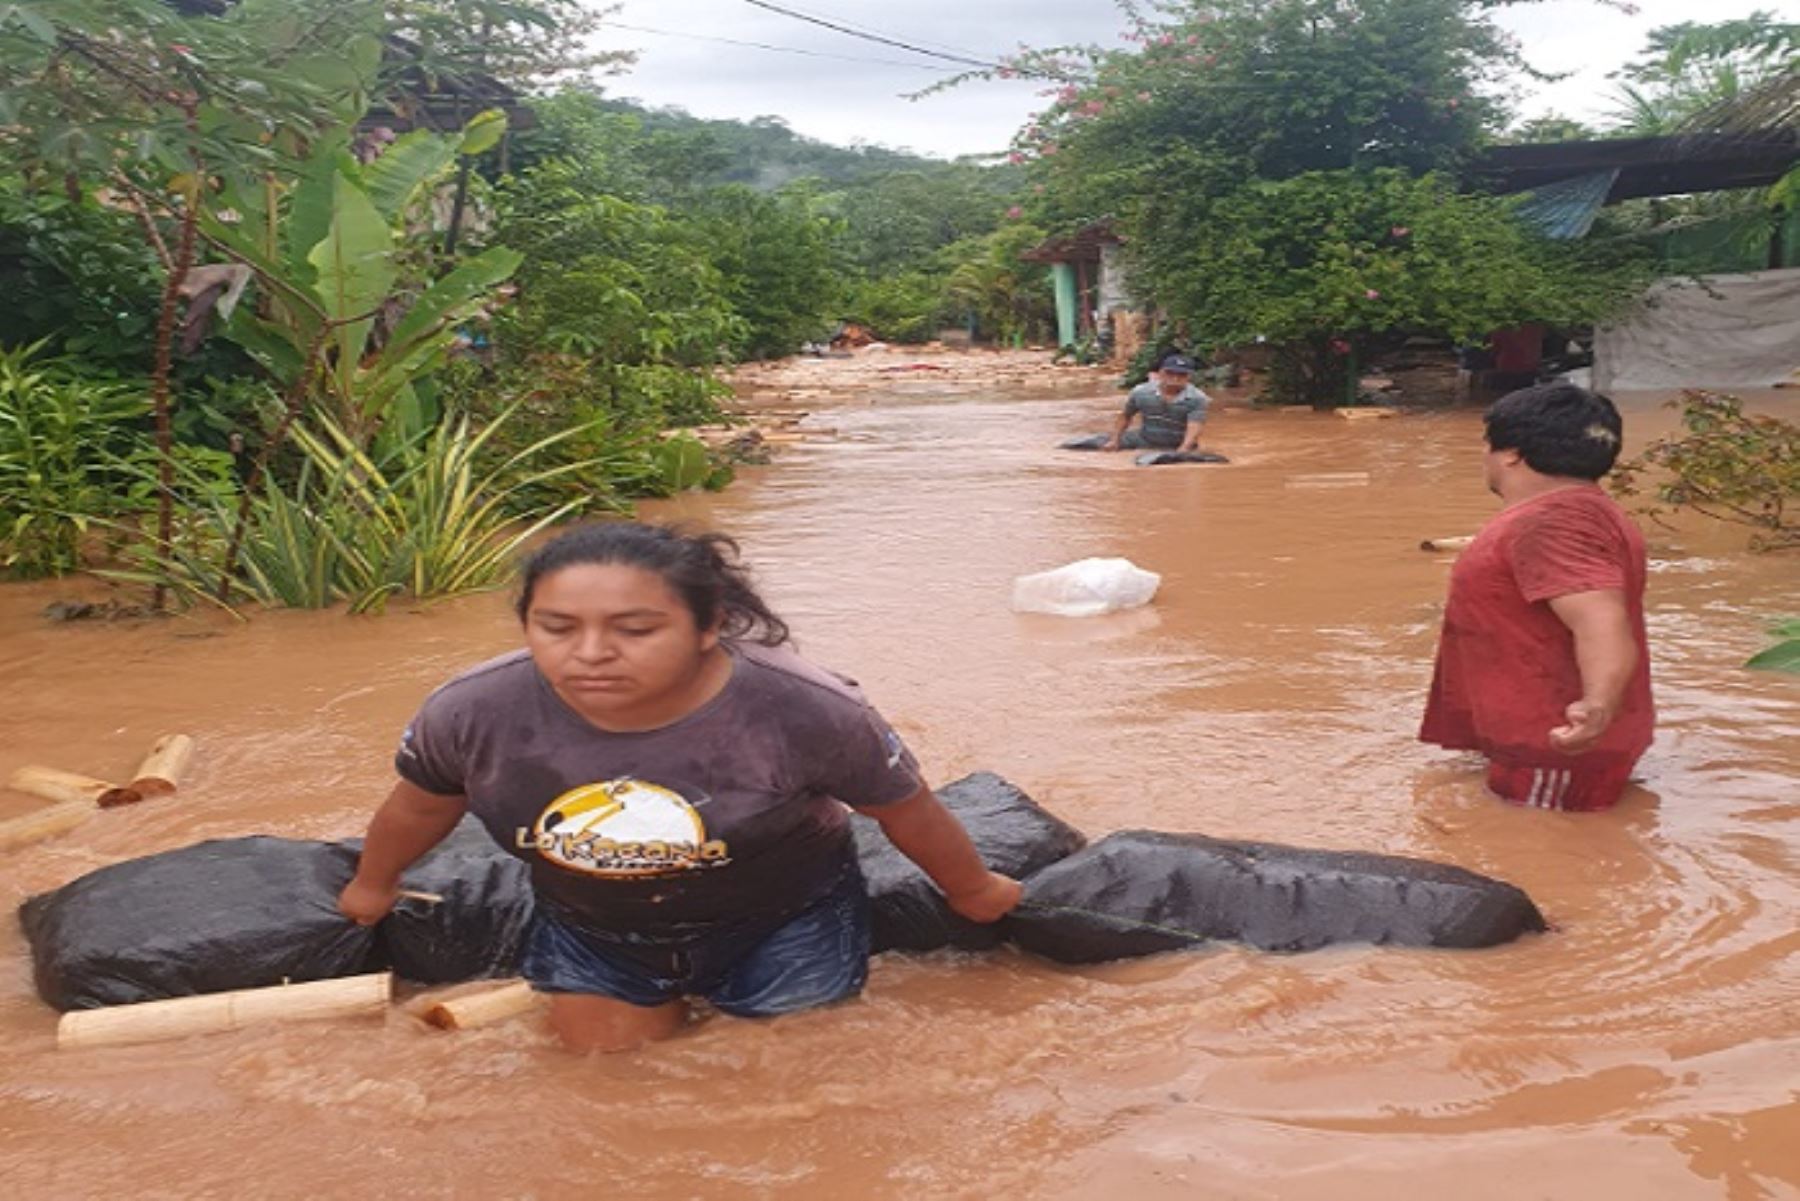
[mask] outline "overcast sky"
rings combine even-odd
[[[639,52],[637,66],[608,82],[608,92],[719,119],[778,115],[799,133],[838,144],[869,142],[941,156],[999,151],[1040,102],[1037,83],[977,82],[916,102],[902,98],[935,80],[951,65],[844,35],[757,7],[746,0],[626,0],[599,45]],[[1551,110],[1588,120],[1607,109],[1608,73],[1637,53],[1649,29],[1685,20],[1717,21],[1745,15],[1759,7],[1756,0],[1639,0],[1635,16],[1588,0],[1550,0],[1500,10],[1499,23],[1520,37],[1532,62],[1542,70],[1575,72],[1569,80],[1536,87],[1520,104],[1527,116]],[[1087,41],[1116,46],[1124,23],[1110,0],[782,0],[784,7],[891,36],[897,40],[983,57],[1014,50],[1022,41],[1040,47]],[[706,39],[728,39],[809,52],[786,53]],[[1761,0],[1761,7],[1781,10],[1783,0]]]

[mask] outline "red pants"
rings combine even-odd
[[[1585,763],[1581,758],[1570,758],[1564,766],[1552,767],[1511,766],[1490,762],[1486,783],[1489,789],[1506,801],[1524,806],[1563,811],[1595,811],[1609,809],[1618,801],[1631,777],[1634,763],[1614,759],[1595,764]]]

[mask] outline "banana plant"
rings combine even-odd
[[[516,271],[522,256],[508,248],[492,248],[468,259],[440,278],[432,280],[406,258],[406,215],[461,155],[477,155],[496,143],[506,127],[503,112],[480,113],[455,135],[417,129],[402,136],[366,165],[351,153],[347,130],[313,144],[290,180],[265,179],[260,188],[240,187],[200,220],[203,234],[216,246],[252,267],[262,288],[262,303],[236,309],[225,331],[303,403],[328,413],[366,446],[378,432],[401,441],[415,437],[432,423],[416,385],[443,364],[459,325],[474,315],[486,293]],[[376,338],[377,319],[393,312],[403,313],[383,337]]]

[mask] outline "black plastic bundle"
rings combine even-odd
[[[976,773],[938,791],[992,869],[1027,882],[1023,905],[1002,923],[980,926],[955,916],[927,877],[889,842],[874,820],[852,815],[858,855],[870,895],[874,950],[986,949],[1009,937],[1025,949],[1065,963],[1092,963],[1232,941],[1271,951],[1298,951],[1351,942],[1457,948],[1489,947],[1546,927],[1532,900],[1514,886],[1457,868],[1421,860],[1137,831],[1115,834],[1095,844],[993,773]],[[515,974],[534,904],[528,869],[470,819],[405,875],[403,886],[439,900],[404,899],[376,928],[358,927],[339,914],[336,899],[357,865],[358,845],[252,837],[209,842],[100,869],[25,903],[21,910],[41,997],[61,1011],[337,977],[392,967],[402,978],[432,984]]]
[[[336,899],[356,867],[356,852],[346,845],[258,836],[207,842],[99,869],[22,905],[21,919],[33,952],[36,988],[46,1002],[63,1011],[346,976],[379,968],[375,931],[349,923],[337,910]]]
[[[921,951],[941,948],[986,949],[997,945],[1003,937],[999,925],[978,925],[955,915],[926,875],[890,843],[874,820],[854,814],[853,821],[858,854],[871,902],[872,940],[874,951],[897,949]],[[980,771],[938,789],[936,794],[967,830],[978,852],[991,869],[1017,879],[1028,877],[1084,847],[1085,837],[996,774]]]
[[[1127,830],[1109,836],[1028,879],[1022,904],[1005,922],[1007,937],[1029,951],[1063,963],[1092,963],[1192,948],[1216,940],[1239,942],[1266,951],[1304,951],[1344,942],[1424,947],[1475,948],[1498,945],[1547,927],[1533,901],[1518,887],[1453,866],[1402,857],[1304,849],[1264,843],[1227,841],[1192,835]]]
[[[427,984],[442,984],[474,979],[517,975],[525,936],[535,906],[527,864],[502,850],[476,819],[466,817],[452,835],[405,873],[402,888],[443,898],[438,901],[403,898],[377,927],[382,951],[389,967],[404,979]]]

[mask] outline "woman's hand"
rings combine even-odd
[[[398,884],[383,885],[367,881],[357,875],[342,891],[338,900],[339,911],[358,925],[369,926],[376,924],[390,912],[398,900],[400,890]]]
[[[1022,896],[1022,884],[1012,878],[990,871],[979,886],[969,891],[946,895],[946,900],[952,910],[967,920],[985,924],[997,921],[1013,910],[1019,903]]]

